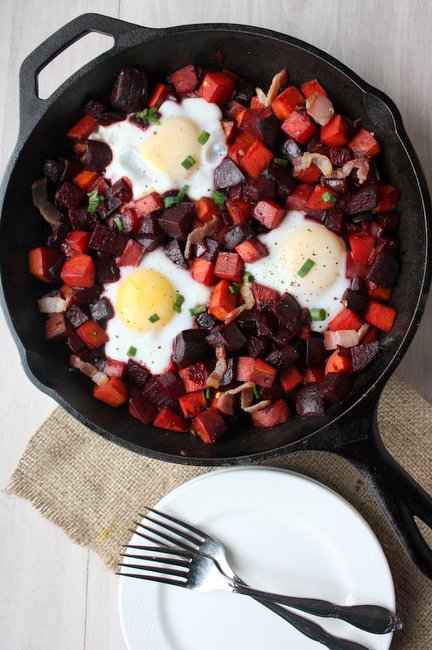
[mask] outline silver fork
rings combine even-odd
[[[240,585],[247,586],[232,570],[229,565],[224,547],[218,540],[201,530],[185,522],[152,508],[145,508],[150,512],[154,513],[159,518],[155,519],[148,515],[144,518],[145,522],[133,521],[138,528],[134,532],[141,537],[157,545],[162,545],[196,551],[213,559],[226,576],[235,581]],[[373,606],[343,607],[319,600],[286,597],[285,602],[291,606],[316,615],[339,618],[375,633],[383,633],[402,628],[402,623],[397,617],[387,610]],[[255,598],[260,602],[286,620],[304,634],[317,641],[335,649],[350,648],[361,648],[358,644],[354,645],[350,642],[336,639],[315,623],[304,618],[285,608],[261,598]],[[340,645],[341,641],[352,645]],[[339,642],[336,646],[333,641]]]

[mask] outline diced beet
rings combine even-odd
[[[48,159],[44,161],[42,169],[45,177],[50,181],[54,183],[60,180],[64,170],[65,164],[63,160],[52,160]]]
[[[206,236],[202,241],[198,242],[196,246],[196,256],[204,259],[210,262],[215,261],[217,257],[219,249],[219,243],[215,240]]]
[[[356,292],[360,293],[364,295],[367,295],[367,287],[365,279],[362,277],[357,275],[352,278],[351,283],[351,289]]]
[[[63,167],[62,171],[58,180],[61,181],[72,180],[80,171],[82,167],[81,161],[73,157],[67,156],[59,156],[59,162]]]
[[[306,219],[312,219],[321,223],[325,223],[325,222],[327,218],[327,213],[331,210],[318,210],[306,209],[305,211],[305,215]]]
[[[280,369],[284,369],[289,367],[295,363],[299,358],[299,353],[293,345],[289,344],[278,350],[275,350],[269,354],[265,357],[265,361],[276,368]]]
[[[215,408],[209,408],[197,415],[193,420],[191,430],[195,435],[199,436],[204,443],[209,444],[213,443],[222,435],[226,432],[227,428],[222,416]]]
[[[105,111],[99,115],[97,119],[99,126],[108,126],[114,123],[125,120],[124,115],[115,112],[109,111]]]
[[[348,181],[344,178],[340,179],[338,178],[326,177],[322,176],[320,180],[320,183],[331,192],[338,194],[345,194],[348,190]]]
[[[288,138],[283,144],[281,148],[281,152],[283,156],[291,160],[291,161],[302,156],[303,150],[297,142],[291,138]]]
[[[123,253],[127,242],[127,236],[120,232],[112,230],[101,225],[97,225],[92,234],[87,247],[91,250],[96,250],[101,253],[118,257]]]
[[[149,424],[155,419],[157,412],[151,402],[142,395],[141,391],[135,388],[131,387],[130,391],[129,406],[129,412],[135,417],[145,424]]]
[[[267,341],[264,337],[260,337],[250,336],[247,340],[248,351],[250,356],[254,358],[263,357],[266,353],[268,351],[269,345]],[[266,362],[274,365],[269,361],[266,357]]]
[[[334,167],[342,167],[352,158],[352,154],[351,150],[347,147],[341,146],[330,146],[328,156],[331,162]]]
[[[126,178],[122,177],[117,181],[112,186],[105,196],[107,197],[109,191],[113,197],[115,197],[126,203],[132,200],[132,188],[130,182]]]
[[[270,115],[258,120],[256,126],[261,135],[262,142],[272,151],[276,151],[280,145],[283,138],[283,134],[280,127],[280,122],[274,114],[270,114]]]
[[[196,73],[195,68],[193,64],[189,64],[177,70],[171,74],[168,78],[168,82],[174,86],[177,93],[186,93],[194,91],[197,87],[198,83],[198,79]]]
[[[120,272],[115,260],[112,256],[108,255],[102,255],[95,260],[97,280],[102,284],[110,283],[115,282],[120,278]]]
[[[197,363],[180,370],[179,374],[183,383],[187,393],[192,393],[196,391],[206,389],[209,375],[206,364],[202,363]]]
[[[146,383],[142,391],[143,396],[160,409],[166,402],[167,400],[166,394],[163,390],[159,382],[159,376],[151,376]]]
[[[350,289],[346,289],[342,297],[342,302],[348,309],[360,312],[364,311],[366,309],[368,302],[368,296],[364,294],[354,290]]]
[[[73,298],[74,302],[85,303],[96,300],[98,299],[101,293],[101,288],[95,284],[91,287],[73,287]]]
[[[110,302],[107,298],[103,297],[97,301],[90,303],[89,307],[92,318],[96,321],[106,320],[114,316],[114,311]]]
[[[166,237],[165,233],[160,233],[162,234],[156,237],[137,235],[137,239],[142,247],[143,252],[149,252],[154,250],[160,246],[160,245],[166,241]]]
[[[367,275],[368,280],[381,287],[390,288],[395,286],[399,272],[399,266],[397,261],[393,255],[385,250],[383,250],[375,259]]]
[[[217,322],[215,318],[206,311],[201,313],[196,316],[196,321],[198,325],[202,330],[209,331],[215,326]]]
[[[336,373],[328,373],[322,381],[318,384],[318,389],[323,398],[333,403],[339,403],[343,401],[351,390],[352,385],[352,381],[346,374]]]
[[[215,170],[215,185],[216,189],[223,190],[244,182],[246,179],[244,175],[231,158],[226,157]]]
[[[85,164],[87,169],[98,172],[100,174],[102,174],[110,163],[112,159],[112,152],[110,147],[106,143],[95,140],[87,140],[85,146]]]
[[[342,236],[344,229],[344,218],[342,210],[338,208],[332,208],[326,212],[325,225],[327,229],[336,234]]]
[[[125,362],[119,361],[109,358],[105,362],[104,372],[110,377],[115,376],[123,380],[125,379],[127,370],[127,365]]]
[[[400,215],[395,212],[385,212],[378,215],[378,220],[379,224],[384,230],[393,232],[397,230],[399,222]]]
[[[306,366],[309,368],[315,368],[321,366],[324,362],[327,355],[326,351],[324,347],[324,343],[322,338],[315,338],[310,337],[306,342]]]
[[[213,347],[224,347],[227,351],[234,352],[238,352],[246,345],[247,341],[245,337],[235,323],[231,323],[223,327],[217,326],[206,336],[207,343]]]
[[[226,359],[227,363],[227,369],[224,374],[219,384],[220,387],[227,387],[231,385],[235,379],[235,360],[233,357],[229,357]]]
[[[173,359],[179,369],[207,359],[209,352],[209,347],[205,340],[205,334],[203,330],[199,329],[189,329],[181,332],[175,337],[174,346]]]
[[[164,246],[164,251],[169,258],[177,265],[183,268],[188,268],[187,262],[184,257],[184,248],[178,240],[174,239]]]
[[[133,359],[129,358],[127,364],[127,375],[128,381],[133,385],[142,388],[147,380],[150,374],[148,370],[141,364]]]
[[[261,200],[272,199],[276,198],[277,194],[277,186],[274,180],[266,178],[262,175],[261,175],[254,179],[250,179],[243,184],[242,189],[242,200],[250,202],[257,202]]]
[[[257,330],[258,336],[263,336],[272,335],[277,328],[277,324],[274,316],[268,311],[258,311],[256,314],[256,320]]]
[[[279,299],[280,296],[278,291],[269,287],[253,282],[252,285],[252,290],[256,305],[258,310],[266,310]]]
[[[97,213],[89,213],[85,207],[79,207],[81,208],[73,209],[69,210],[68,213],[71,225],[73,230],[78,230],[93,231],[96,226],[100,223],[99,218]]]
[[[235,226],[226,232],[223,236],[223,245],[225,249],[229,251],[234,251],[235,247],[244,241],[255,237],[254,231],[249,223],[242,223]]]
[[[142,219],[141,223],[137,232],[137,235],[141,235],[146,236],[152,238],[157,238],[161,234],[161,230],[158,218],[157,213],[153,212]]]
[[[296,410],[299,416],[304,417],[315,417],[324,415],[324,405],[323,398],[319,391],[317,384],[308,384],[300,389],[296,398]]]
[[[195,214],[193,203],[183,202],[166,209],[159,218],[159,224],[164,231],[171,237],[182,240],[186,240]]]
[[[352,195],[346,206],[346,212],[349,214],[355,214],[366,211],[373,210],[378,204],[378,185],[369,185],[369,186],[361,188],[352,193]]]
[[[289,344],[294,335],[293,331],[289,328],[280,327],[271,333],[270,337],[274,344],[278,347],[283,347]],[[301,325],[300,328],[301,330]]]
[[[350,348],[353,370],[355,372],[360,372],[364,370],[372,361],[378,352],[379,346],[378,341],[374,341],[372,342]]]
[[[94,100],[89,100],[86,104],[84,108],[84,112],[89,115],[97,119],[100,115],[104,112],[105,108],[104,104],[98,101]]]
[[[179,397],[185,394],[185,388],[183,383],[176,375],[169,371],[159,375],[159,383],[163,390],[166,394],[167,400],[175,402],[179,399]]]
[[[364,211],[366,212],[361,212],[354,215],[352,215],[351,219],[352,223],[362,225],[363,228],[364,226],[364,222],[371,221],[372,221],[376,218],[376,214],[371,211]]]
[[[86,309],[81,307],[77,304],[74,304],[67,310],[65,315],[67,319],[71,324],[75,328],[77,328],[90,319]]]
[[[72,332],[68,338],[67,343],[72,353],[76,354],[85,348],[84,342],[82,340],[78,335],[76,332]]]
[[[60,187],[57,191],[55,195],[55,199],[58,204],[68,210],[76,208],[84,196],[84,192],[71,182],[66,180]]]
[[[57,313],[50,316],[45,323],[45,338],[52,341],[57,340],[62,340],[67,338],[73,333],[73,328],[66,318],[64,313]]]
[[[113,109],[126,113],[136,112],[145,108],[148,100],[148,81],[147,76],[144,70],[136,68],[123,68],[117,74],[114,86],[110,96],[110,103]]]
[[[237,317],[235,322],[245,333],[254,335],[257,331],[257,326],[256,319],[257,313],[255,309],[245,310],[241,313]]]
[[[62,282],[61,274],[65,258],[63,255],[60,255],[54,263],[50,266],[48,270],[48,274],[50,277],[52,282],[57,283]]]
[[[238,102],[247,108],[249,106],[252,99],[256,93],[255,87],[248,81],[244,79],[240,78],[238,82],[232,98],[233,102]]]
[[[282,326],[287,328],[295,334],[301,329],[301,309],[296,299],[288,293],[284,293],[278,301],[271,306],[271,310],[278,319],[281,325]]]

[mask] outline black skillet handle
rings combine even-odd
[[[377,415],[378,404],[376,401],[371,422],[363,418],[352,425],[365,430],[369,427],[369,435],[361,436],[348,444],[339,446],[332,451],[343,457],[356,467],[362,475],[399,539],[406,552],[415,565],[428,577],[432,579],[432,550],[422,535],[414,517],[421,519],[432,530],[432,498],[392,457],[382,443],[378,430]]]
[[[112,48],[98,57],[98,61],[112,56],[127,42],[132,44],[137,41],[144,40],[157,31],[146,27],[139,26],[100,14],[88,13],[79,16],[65,25],[49,37],[27,56],[21,66],[19,75],[20,91],[20,105],[21,127],[25,126],[28,121],[34,125],[41,113],[45,110],[50,98],[43,100],[38,97],[38,75],[54,58],[86,34],[95,32],[113,36],[115,42]],[[136,34],[140,38],[135,38]]]

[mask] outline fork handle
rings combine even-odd
[[[341,606],[324,600],[286,596],[257,590],[238,583],[234,583],[233,590],[238,593],[255,597],[267,601],[271,601],[292,607],[310,614],[323,617],[340,619],[358,628],[374,634],[385,634],[403,627],[400,619],[388,609],[380,606],[374,605]]]

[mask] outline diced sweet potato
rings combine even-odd
[[[248,222],[252,208],[252,204],[247,202],[240,199],[230,200],[226,201],[226,207],[234,225],[236,225]]]
[[[270,229],[276,228],[280,223],[285,215],[285,209],[280,206],[275,200],[267,200],[265,201],[259,201],[255,206],[252,215],[256,220],[267,228]]]
[[[40,280],[47,283],[53,283],[53,278],[49,271],[58,258],[58,254],[56,250],[46,247],[36,247],[38,248],[31,249],[28,254],[28,264],[30,273]]]
[[[213,219],[214,215],[215,216],[219,217],[221,214],[221,210],[219,206],[217,206],[214,200],[208,197],[201,197],[195,204],[195,210],[197,218],[203,223],[205,223]]]
[[[135,208],[141,216],[146,216],[156,211],[164,209],[164,203],[162,199],[158,193],[153,192],[135,202]]]
[[[297,142],[301,144],[306,144],[317,130],[317,127],[309,115],[295,110],[286,118],[282,125],[282,130]]]
[[[245,263],[252,263],[268,255],[268,250],[266,246],[260,240],[256,239],[249,239],[236,246],[235,250]]]
[[[149,107],[154,107],[159,108],[165,102],[168,97],[170,91],[168,84],[157,83],[154,89],[153,93],[150,98],[148,104]]]
[[[378,183],[378,205],[376,206],[375,211],[380,213],[383,212],[392,211],[396,209],[399,196],[399,191],[393,186],[387,183]]]
[[[235,308],[237,300],[237,295],[229,291],[230,283],[226,280],[221,280],[215,287],[211,296],[209,305],[208,312],[219,320],[225,320],[227,314]]]
[[[371,300],[366,310],[364,316],[366,322],[388,333],[392,328],[397,315],[397,311],[391,307]]]
[[[238,253],[219,252],[216,261],[214,273],[217,277],[234,282],[239,282],[241,281],[244,269],[244,264],[242,259]]]
[[[69,232],[64,241],[61,248],[64,253],[67,257],[72,257],[78,254],[83,254],[86,252],[90,236],[88,232],[84,231],[74,230],[76,231]]]
[[[357,330],[362,326],[363,322],[362,318],[355,312],[349,309],[345,308],[330,321],[327,328],[333,331],[344,330]]]
[[[189,429],[189,424],[183,417],[176,413],[173,409],[167,406],[160,411],[156,417],[153,422],[154,426],[164,429],[169,430],[180,432],[187,432]]]
[[[356,156],[362,156],[366,158],[371,158],[377,155],[382,150],[378,142],[370,132],[365,129],[361,129],[350,141],[348,145]]]
[[[314,189],[312,185],[306,183],[297,185],[287,198],[286,205],[287,209],[294,210],[304,210],[306,206],[308,200]]]
[[[87,191],[92,184],[95,183],[99,176],[99,174],[95,171],[88,170],[84,169],[78,173],[73,179],[73,183],[79,188],[84,191]]]
[[[201,258],[195,258],[192,263],[191,268],[192,277],[197,281],[207,286],[212,286],[216,283],[215,270],[215,264],[208,260]]]
[[[111,377],[108,382],[101,386],[95,386],[93,389],[93,396],[98,399],[116,408],[128,400],[128,390],[126,385],[122,380],[117,377]]]
[[[66,260],[61,271],[61,277],[64,283],[72,287],[78,287],[89,288],[93,286],[96,275],[95,267],[92,258],[87,255],[77,255]]]
[[[206,101],[219,104],[223,104],[229,101],[234,90],[236,83],[235,79],[230,74],[223,72],[208,72],[204,77],[198,90],[199,93]]]
[[[260,310],[267,309],[278,300],[280,296],[278,291],[269,287],[253,282],[252,285],[252,290],[254,297],[257,309]]]
[[[357,234],[349,236],[349,242],[351,247],[352,255],[354,262],[362,264],[368,263],[369,258],[375,246],[375,238],[371,234],[364,232]]]
[[[325,368],[325,374],[333,373],[348,374],[352,373],[352,364],[351,357],[341,355],[337,349],[328,359]]]
[[[66,318],[64,313],[58,313],[50,316],[47,320],[45,324],[45,338],[48,340],[61,340],[65,339],[73,332],[73,328]]]
[[[97,120],[93,116],[89,115],[85,115],[69,130],[67,134],[70,139],[80,142],[85,142],[93,131],[97,128]]]
[[[304,97],[295,86],[290,86],[280,93],[273,101],[271,105],[273,111],[280,121],[284,121],[294,110],[297,105],[304,103]]]
[[[344,123],[343,117],[340,115],[335,115],[326,125],[321,127],[320,132],[320,139],[322,143],[328,146],[340,146],[345,145],[348,141],[348,137]]]
[[[316,185],[306,204],[306,208],[309,210],[329,210],[334,206],[336,201],[336,197],[329,192],[328,189],[320,185]]]
[[[204,392],[205,391],[201,390],[200,391],[189,393],[179,398],[179,403],[183,414],[185,418],[189,418],[194,417],[199,413],[207,408],[207,404]]]
[[[327,93],[323,87],[317,79],[312,80],[308,81],[301,84],[301,91],[304,97],[308,98],[312,93],[317,92],[324,95],[327,95]]]
[[[88,320],[77,329],[77,333],[89,349],[95,349],[99,347],[108,341],[108,336],[105,330],[93,320]]]
[[[241,167],[251,178],[255,179],[259,176],[266,166],[270,163],[274,156],[275,155],[260,142],[255,142],[247,151],[241,160]]]
[[[255,426],[266,427],[266,428],[275,426],[286,422],[291,419],[292,415],[290,410],[286,403],[281,398],[268,406],[251,414],[252,421]]]
[[[192,422],[191,432],[198,436],[199,436],[204,443],[208,444],[212,444],[226,432],[227,428],[222,416],[215,408],[208,408],[196,416]]]
[[[195,90],[198,84],[198,79],[196,73],[195,68],[193,64],[189,64],[177,70],[171,74],[168,78],[169,82],[173,84],[177,93],[187,93]]]
[[[126,369],[127,367],[125,362],[118,361],[110,358],[108,358],[105,365],[104,372],[110,377],[117,377],[123,380],[126,376]]]
[[[259,386],[266,387],[271,387],[276,377],[277,371],[274,367],[263,361],[259,359],[255,359],[253,369],[250,375],[249,380],[255,383]]]

